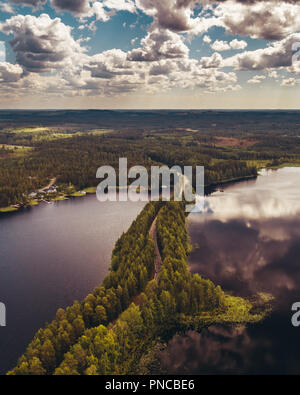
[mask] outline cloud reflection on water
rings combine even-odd
[[[237,295],[250,296],[260,292],[268,292],[274,296],[274,310],[271,316],[262,323],[246,327],[232,328],[221,326],[214,326],[200,333],[190,332],[184,336],[176,336],[170,341],[168,349],[162,355],[162,360],[169,373],[239,373],[299,373],[300,359],[297,354],[300,344],[299,330],[291,326],[291,305],[300,298],[300,168],[287,168],[274,172],[264,172],[257,180],[235,184],[225,188],[224,192],[218,191],[206,198],[206,214],[190,214],[188,229],[194,248],[189,260],[191,271],[211,280]]]

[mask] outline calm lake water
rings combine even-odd
[[[75,299],[81,300],[97,286],[101,284],[108,271],[112,250],[116,241],[128,228],[144,206],[143,202],[134,203],[130,202],[111,202],[101,203],[97,201],[96,196],[92,195],[84,198],[73,199],[53,204],[45,204],[13,214],[0,216],[0,302],[5,303],[7,310],[7,328],[0,327],[0,370],[2,374],[15,365],[18,357],[22,354],[38,329],[55,317],[56,310],[60,307],[65,307],[72,304]]]
[[[213,326],[199,333],[191,331],[184,336],[175,336],[169,343],[167,351],[162,354],[163,363],[169,373],[212,374],[242,373],[247,374],[300,374],[300,328],[294,328],[291,323],[291,307],[294,302],[300,301],[300,168],[287,168],[276,171],[265,171],[255,180],[234,184],[215,192],[206,198],[205,214],[190,214],[189,219],[189,234],[195,248],[189,259],[191,271],[210,279],[235,295],[250,296],[260,292],[266,292],[274,297],[272,314],[260,324],[236,327]]]

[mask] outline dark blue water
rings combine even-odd
[[[39,206],[21,212],[8,215],[0,216],[0,302],[5,303],[7,310],[7,328],[0,327],[0,370],[2,374],[15,365],[18,357],[22,354],[36,331],[48,321],[54,319],[57,308],[71,305],[75,299],[81,300],[97,286],[101,283],[108,272],[112,250],[116,241],[129,227],[143,207],[145,203],[119,202],[112,202],[100,203],[94,195],[83,198],[73,199],[48,205],[43,203]]]

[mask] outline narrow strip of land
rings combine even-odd
[[[161,268],[162,262],[162,260],[158,245],[157,236],[157,227],[156,229],[157,221],[157,217],[156,217],[151,226],[149,233],[150,237],[153,239],[155,248],[155,258],[154,263],[155,271],[154,278],[157,282],[158,276]]]

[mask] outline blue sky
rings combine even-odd
[[[0,108],[7,108],[299,108],[300,58],[297,54],[300,49],[300,4],[292,1],[258,0],[246,5],[242,0],[213,1],[178,0],[77,0],[0,0]]]

